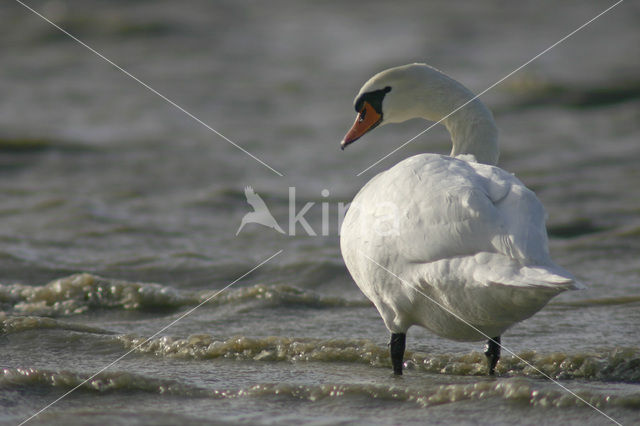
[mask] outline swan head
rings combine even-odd
[[[352,127],[341,142],[342,149],[378,126],[390,123],[399,123],[413,118],[425,116],[420,107],[424,101],[422,93],[429,90],[429,82],[435,80],[444,75],[435,69],[425,64],[410,64],[385,70],[377,74],[367,81],[360,90],[354,101],[354,106],[357,113],[356,119]]]
[[[354,142],[365,134],[384,122],[383,101],[387,94],[393,89],[387,85],[379,89],[374,89],[366,91],[361,90],[354,102],[354,106],[357,113],[356,119],[353,125],[341,142],[341,148],[343,149],[352,142]]]
[[[490,111],[471,91],[455,80],[429,65],[416,63],[388,69],[377,74],[364,84],[355,99],[354,105],[357,113],[356,121],[341,142],[342,149],[378,126],[390,123],[399,123],[414,118],[422,118],[430,121],[442,123],[450,133],[453,147],[450,156],[470,154],[479,162],[496,165],[499,154],[497,139],[497,128]]]

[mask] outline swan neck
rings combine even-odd
[[[428,68],[422,77],[421,90],[414,90],[413,104],[415,109],[414,114],[431,121],[441,121],[450,133],[452,144],[451,156],[457,156],[466,154],[474,156],[477,162],[493,165],[497,164],[499,153],[497,137],[498,133],[491,111],[469,90],[457,81],[434,69]]]
[[[475,99],[442,122],[449,132],[451,137],[452,147],[451,156],[456,156],[468,154],[473,155],[477,162],[492,165],[497,165],[499,155],[498,138],[498,132],[491,111],[477,99]]]

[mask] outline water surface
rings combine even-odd
[[[483,345],[446,341],[415,327],[408,335],[407,372],[402,378],[392,377],[387,350],[388,333],[374,308],[357,290],[340,259],[337,231],[338,203],[346,203],[369,178],[407,156],[426,151],[448,153],[446,131],[435,128],[361,176],[355,175],[429,125],[418,120],[381,128],[341,153],[338,143],[355,118],[351,102],[363,82],[380,69],[413,61],[430,62],[478,93],[607,7],[606,1],[539,2],[529,5],[485,1],[463,4],[442,1],[389,3],[202,1],[111,2],[79,1],[33,1],[36,9],[285,175],[280,177],[12,1],[2,3],[0,101],[0,423],[17,424],[80,384],[80,388],[32,420],[33,424],[425,424],[610,424],[609,420],[513,356],[504,355],[495,378],[484,377]],[[501,134],[501,164],[535,190],[547,209],[552,257],[588,285],[588,290],[560,295],[533,318],[516,325],[503,336],[503,345],[622,424],[640,422],[640,171],[640,114],[638,4],[625,2],[482,97],[495,114]],[[248,207],[243,191],[249,184],[260,194],[281,226],[288,231],[289,187],[296,187],[296,209],[315,202],[305,217],[317,235],[311,237],[298,223],[295,237],[253,224],[235,234]],[[165,327],[281,249],[283,253],[156,336]],[[322,235],[323,202],[330,209],[328,235]],[[84,384],[85,380],[130,350],[131,354]]]

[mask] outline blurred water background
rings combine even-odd
[[[358,173],[427,126],[422,120],[382,127],[342,153],[338,144],[355,117],[351,101],[364,81],[385,67],[427,61],[478,93],[613,3],[605,1],[478,2],[424,1],[383,2],[297,1],[137,1],[61,0],[28,2],[31,6],[280,172],[281,177],[199,124],[14,1],[0,3],[0,424],[19,423],[281,249],[281,254],[32,420],[32,424],[499,424],[610,424],[609,420],[516,359],[504,355],[496,379],[485,377],[480,344],[450,342],[415,327],[408,335],[409,370],[401,379],[392,377],[387,349],[388,334],[378,314],[354,286],[340,258],[337,231],[338,203],[346,203],[369,178],[406,157],[426,151],[448,153],[449,143],[445,129],[435,128],[359,177]],[[502,343],[624,425],[640,422],[640,54],[640,4],[626,1],[482,97],[494,113],[501,132],[501,167],[514,173],[538,194],[547,210],[552,256],[589,286],[588,290],[560,295],[535,316],[505,333]],[[309,202],[315,203],[305,215],[316,237],[297,224],[295,237],[250,223],[236,236],[242,217],[250,210],[243,192],[248,184],[260,194],[282,227],[288,231],[289,187],[295,187],[297,213]],[[329,208],[329,235],[322,235],[322,202]]]

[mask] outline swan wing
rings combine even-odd
[[[370,181],[356,197],[354,219],[348,221],[351,211],[347,216],[343,230],[348,240],[369,240],[367,255],[388,266],[399,273],[407,270],[406,265],[424,265],[419,268],[425,276],[425,281],[432,283],[448,276],[457,276],[458,280],[477,285],[501,284],[508,286],[570,286],[574,281],[573,276],[552,263],[548,253],[544,210],[537,197],[512,175],[495,167],[433,154],[423,154],[405,160]],[[392,222],[384,228],[379,222],[386,217]],[[381,228],[388,231],[385,235],[375,232]],[[361,227],[358,231],[346,229],[351,226]],[[349,241],[344,244],[348,251]],[[366,206],[366,210],[357,206]]]

